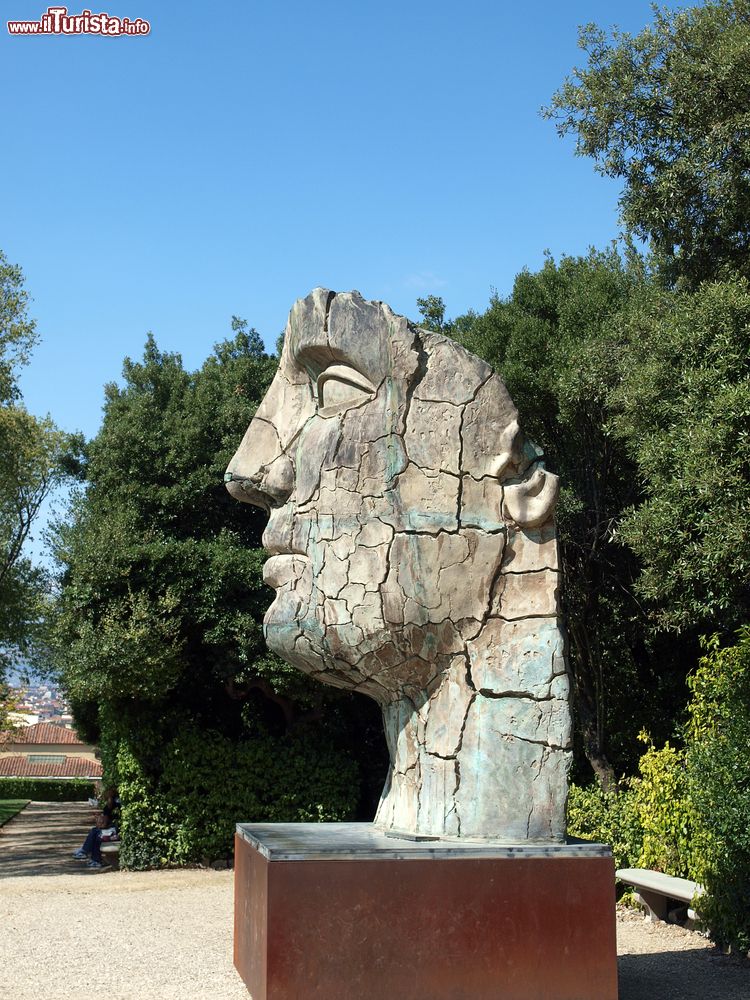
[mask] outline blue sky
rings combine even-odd
[[[617,185],[598,176],[537,112],[583,55],[576,47],[577,26],[590,20],[636,32],[652,18],[646,0],[507,3],[502,0],[341,2],[173,2],[169,0],[107,0],[107,13],[151,21],[147,38],[11,37],[0,24],[0,78],[6,109],[1,249],[23,267],[42,341],[21,381],[27,405],[36,414],[48,412],[61,427],[94,435],[100,422],[104,383],[119,378],[123,356],[139,356],[149,329],[163,349],[179,350],[188,367],[197,367],[228,330],[232,313],[245,317],[272,347],[293,301],[318,284],[386,300],[398,311],[415,317],[417,295],[443,295],[449,315],[486,306],[493,287],[505,295],[521,267],[539,268],[545,250],[576,255],[617,235]],[[42,3],[7,0],[2,18],[36,19],[47,7]]]

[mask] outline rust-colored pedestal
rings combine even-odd
[[[369,824],[240,824],[236,836],[234,962],[254,1000],[586,1000],[617,1000],[614,869],[609,847],[587,844],[509,846],[385,838]]]

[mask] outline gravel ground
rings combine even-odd
[[[619,983],[620,1000],[750,1000],[750,963],[719,954],[702,935],[664,922],[652,923],[633,910],[618,907],[617,924]]]
[[[0,998],[10,1000],[181,1000],[248,1000],[248,993],[232,965],[232,872],[188,871],[142,873],[104,872],[85,879],[74,875],[9,877],[0,883]]]
[[[92,815],[83,807],[34,805],[4,827],[0,839],[0,999],[8,1000],[248,1000],[248,993],[232,965],[232,872],[190,870],[138,873],[105,871],[94,874],[70,859],[70,852],[78,846]],[[701,935],[674,926],[650,923],[633,911],[621,909],[617,911],[620,1000],[750,1000],[750,965],[716,953]],[[52,847],[39,834],[40,820],[49,831]]]

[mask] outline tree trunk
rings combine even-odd
[[[597,657],[588,640],[588,633],[584,626],[572,624],[569,628],[570,644],[570,667],[573,676],[576,714],[583,740],[584,753],[603,790],[608,792],[617,786],[614,769],[608,759],[604,748],[603,703],[600,664],[592,662]]]

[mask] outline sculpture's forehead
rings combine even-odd
[[[318,288],[305,298],[297,301],[290,314],[286,340],[290,361],[319,372],[332,363],[347,363],[358,369],[377,385],[388,375],[397,375],[410,367],[409,356],[412,348],[413,336],[404,317],[398,316],[384,303],[364,300],[357,292],[333,293],[326,289]]]

